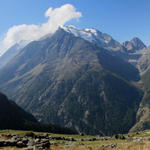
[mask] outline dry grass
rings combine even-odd
[[[49,150],[150,150],[150,130],[147,130],[142,132],[136,133],[130,133],[124,136],[130,136],[131,138],[131,139],[125,140],[114,140],[116,139],[101,141],[80,141],[80,139],[88,138],[92,138],[92,136],[88,136],[70,135],[65,135],[53,134],[49,134],[52,136],[59,136],[68,137],[72,137],[76,139],[79,139],[79,141],[72,142],[66,141],[51,141],[51,143],[55,143],[51,145],[51,149]],[[3,130],[5,131],[0,131],[0,133],[10,133],[17,134],[21,136],[30,131],[19,131]],[[146,138],[149,137],[149,139],[144,141],[145,142],[139,141],[133,142],[133,140],[131,140],[134,137],[140,138],[142,137]],[[0,148],[0,150],[24,150],[24,149],[13,147],[7,147],[3,148]],[[116,147],[112,148],[111,147],[112,144],[116,145]],[[42,133],[35,133],[38,134],[44,134]]]
[[[0,148],[0,150],[22,150],[24,149],[13,147],[7,147],[3,148]]]
[[[135,142],[122,142],[124,141],[120,142],[121,141],[114,143],[117,144],[117,147],[114,148],[106,147],[108,144],[114,144],[113,142],[109,142],[106,144],[107,143],[98,142],[100,143],[96,142],[95,144],[93,143],[89,143],[82,145],[75,143],[70,146],[66,145],[59,144],[53,145],[52,145],[50,150],[150,150],[150,144],[149,140],[148,142],[139,143]],[[13,147],[7,147],[3,148],[0,148],[0,150],[22,150],[24,149]]]
[[[115,148],[107,147],[107,144],[103,144],[101,141],[98,145],[98,143],[94,144],[80,145],[73,145],[69,147],[62,145],[53,145],[51,146],[51,150],[150,150],[150,142],[137,143],[133,142],[119,142],[121,141],[115,143],[117,145]],[[113,143],[109,142],[112,144],[113,144]]]

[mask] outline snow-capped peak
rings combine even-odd
[[[97,36],[97,32],[98,32],[96,29],[92,28],[88,28],[84,29],[84,30],[93,34]]]
[[[108,43],[109,41],[104,37],[103,33],[102,33],[99,31],[93,28],[90,28],[80,29],[76,27],[71,25],[72,26],[61,26],[61,28],[67,32],[72,33],[74,36],[82,38],[90,42],[100,41],[102,43]]]

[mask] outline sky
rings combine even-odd
[[[54,32],[59,25],[72,25],[76,26],[80,28],[95,28],[101,31],[110,35],[121,43],[126,40],[130,40],[134,37],[138,37],[143,40],[145,44],[150,45],[150,0],[0,0],[0,50],[9,48],[13,44],[19,39],[26,40],[31,40],[44,35],[49,32]]]

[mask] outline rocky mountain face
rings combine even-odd
[[[138,65],[139,69],[141,73],[141,82],[144,93],[144,96],[141,102],[136,118],[137,118],[137,122],[135,126],[131,129],[131,131],[144,130],[150,128],[150,117],[149,119],[150,113],[150,47],[148,47],[144,49],[144,51],[143,55],[140,59]]]
[[[131,131],[136,131],[145,130],[149,128],[150,128],[150,117],[149,119],[150,113],[150,69],[149,69],[141,76],[141,80],[143,91],[144,91],[144,95],[142,99],[141,103],[136,116],[136,123],[131,129]]]
[[[94,43],[77,36],[61,28],[59,28],[53,36],[49,36],[39,41],[35,41],[29,44],[18,54],[5,67],[0,70],[0,88],[4,93],[8,93],[9,97],[16,100],[17,103],[38,118],[42,122],[49,122],[72,128],[79,132],[83,132],[89,134],[101,134],[110,135],[116,133],[123,133],[128,132],[131,127],[135,124],[137,111],[142,97],[142,92],[130,83],[139,80],[139,72],[134,66],[120,58],[106,49],[101,47]]]
[[[141,73],[143,74],[144,73],[149,69],[150,65],[150,47],[149,45],[146,49],[145,47],[143,54],[138,63],[138,67]]]
[[[37,123],[36,119],[30,114],[26,112],[18,106],[17,106],[15,102],[8,100],[6,96],[0,93],[0,129],[23,129],[27,126],[26,125],[28,122]]]
[[[146,45],[138,38],[136,37],[134,38],[130,41],[125,41],[122,45],[126,48],[128,52],[133,53],[144,48],[146,48]]]
[[[126,56],[125,54],[122,58],[124,59],[133,65],[138,68],[138,64],[140,59],[143,55],[145,50],[143,50],[147,47],[146,46],[139,38],[136,37],[134,38],[133,39],[129,41],[125,41],[122,45],[126,48]]]

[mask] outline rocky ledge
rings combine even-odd
[[[25,148],[25,150],[35,150],[33,149],[40,150],[46,150],[50,149],[50,143],[49,136],[48,134],[44,134],[41,136],[35,135],[35,134],[31,132],[32,133],[28,133],[23,137],[21,137],[17,135],[9,134],[4,134],[0,135],[0,136],[2,140],[0,140],[0,147],[14,146],[20,148]]]

